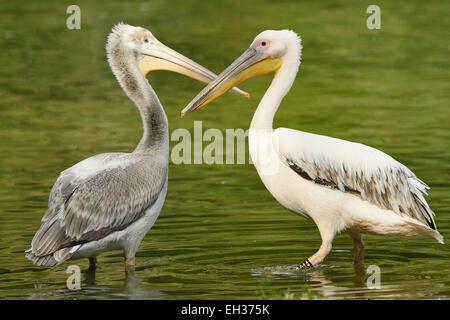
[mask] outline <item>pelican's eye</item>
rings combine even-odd
[[[144,40],[145,43],[148,43],[149,41],[146,37]]]
[[[265,50],[269,48],[270,42],[267,40],[260,40],[258,45],[260,48]]]

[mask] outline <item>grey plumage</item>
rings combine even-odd
[[[144,76],[139,72],[136,57],[128,52],[127,45],[131,39],[148,36],[150,31],[119,23],[108,38],[107,52],[110,65],[119,82],[130,98],[136,103],[143,119],[144,133],[141,141],[133,153],[110,153],[97,155],[84,160],[62,172],[55,183],[49,196],[48,209],[41,221],[41,226],[32,240],[31,248],[25,256],[37,265],[56,265],[70,258],[86,244],[103,239],[112,234],[125,229],[141,220],[159,198],[164,200],[168,169],[168,128],[166,115],[155,93]],[[124,251],[129,251],[132,259],[139,243],[156,218],[145,222],[139,230],[142,234],[124,247]],[[154,214],[159,215],[160,205]]]
[[[57,180],[50,196],[51,206],[44,217],[42,224],[32,241],[32,254],[40,256],[46,256],[62,249],[100,239],[115,231],[122,230],[142,216],[147,208],[151,206],[157,198],[164,184],[167,173],[166,161],[163,157],[143,154],[122,154],[115,157],[116,162],[120,156],[121,167],[107,168],[96,172],[81,181],[76,179],[70,180],[70,171],[66,172]],[[66,250],[63,256],[65,260],[71,256]],[[152,170],[148,170],[148,163],[152,163]]]

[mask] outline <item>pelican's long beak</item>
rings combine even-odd
[[[179,73],[202,82],[207,83],[211,82],[216,76],[215,74],[197,63],[173,50],[159,42],[151,49],[145,50],[143,58],[139,62],[140,70],[145,77],[149,72],[157,70],[165,70]],[[248,98],[249,94],[237,88],[233,88],[232,92],[242,95]]]
[[[274,71],[276,72],[280,67],[282,62],[281,58],[273,58],[266,54],[252,48],[249,48],[226,69],[203,89],[181,112],[181,118],[187,113],[200,109],[220,97],[231,88],[240,83],[253,77]]]

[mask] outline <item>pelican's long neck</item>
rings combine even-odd
[[[295,79],[300,63],[301,45],[299,48],[295,47],[283,57],[283,62],[281,67],[275,74],[274,78],[271,84],[261,100],[253,117],[250,127],[252,129],[257,129],[272,130],[273,120],[276,112],[281,102],[290,89]]]
[[[142,74],[139,69],[137,59],[122,48],[118,42],[116,47],[108,48],[108,58],[111,68],[122,88],[139,109],[143,123],[144,134],[134,152],[159,152],[168,153],[169,136],[168,131],[168,120],[160,102],[155,92],[147,80]]]

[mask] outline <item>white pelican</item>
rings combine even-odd
[[[109,64],[115,76],[123,89],[139,109],[143,122],[144,134],[133,153],[110,153],[95,155],[80,162],[62,172],[54,185],[49,197],[48,210],[42,218],[42,225],[36,233],[26,256],[37,265],[54,266],[68,259],[89,258],[91,268],[95,268],[97,262],[96,257],[102,252],[121,249],[124,253],[126,273],[134,270],[135,254],[143,238],[153,225],[159,214],[164,203],[167,189],[168,173],[169,143],[168,122],[164,111],[156,94],[144,76],[152,70],[170,70],[204,82],[209,82],[214,78],[215,74],[164,45],[155,38],[149,30],[120,23],[114,27],[108,38],[106,49]],[[237,89],[232,89],[238,93],[247,94]]]
[[[313,220],[320,232],[322,243],[318,251],[299,265],[299,268],[313,267],[322,262],[330,252],[335,235],[343,231],[347,231],[353,241],[355,256],[355,263],[361,263],[364,258],[364,246],[361,233],[371,233],[390,236],[401,236],[422,235],[431,236],[443,244],[443,238],[436,229],[432,211],[423,196],[429,187],[419,179],[406,167],[385,153],[362,144],[285,128],[272,129],[273,118],[282,100],[292,86],[300,65],[301,49],[301,40],[295,32],[286,30],[278,31],[267,30],[258,35],[248,49],[202,91],[198,95],[181,113],[182,115],[200,108],[220,97],[230,88],[252,77],[270,72],[275,72],[273,80],[258,106],[251,123],[249,133],[249,147],[252,160],[265,186],[281,205],[297,214]]]

